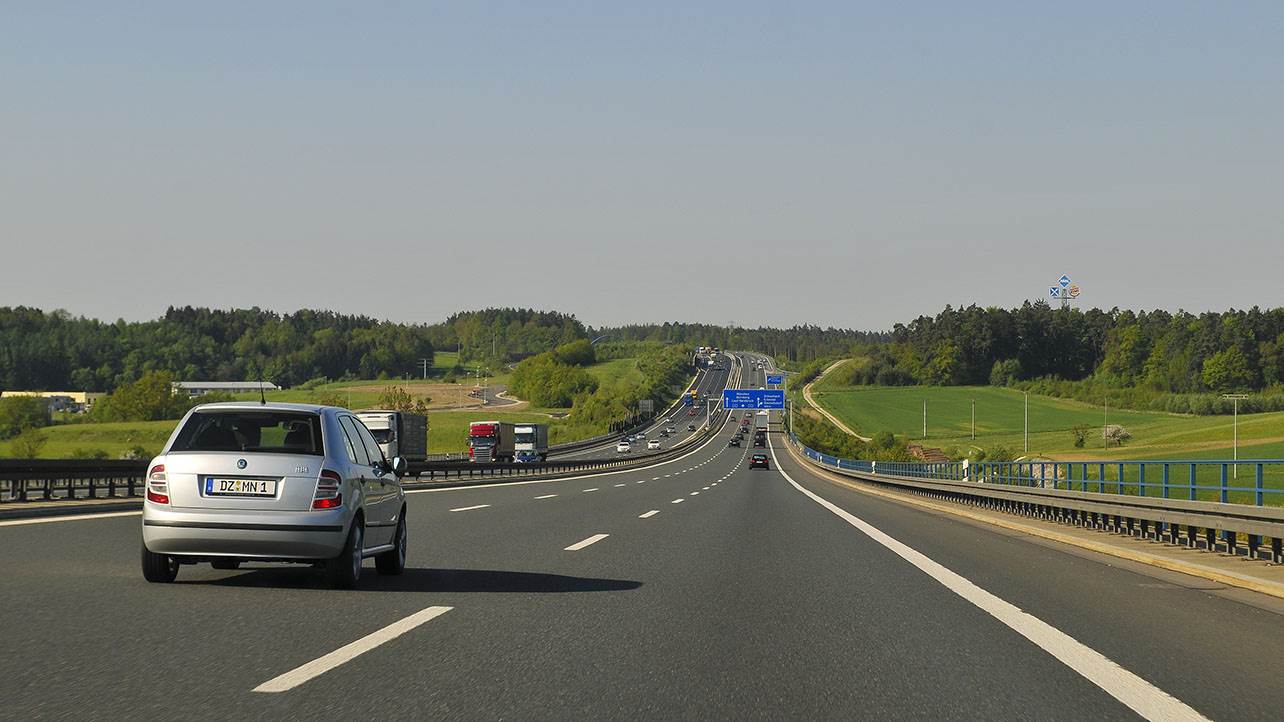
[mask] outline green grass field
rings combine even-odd
[[[1022,392],[992,387],[844,387],[828,382],[812,389],[818,403],[864,435],[886,430],[927,445],[966,452],[973,447],[990,449],[1002,445],[1020,457],[1023,451],[1024,398]],[[1123,425],[1134,437],[1123,446],[1101,447],[1102,407],[1032,394],[1029,398],[1030,458],[1069,461],[1218,461],[1232,459],[1232,418],[1225,416],[1187,416],[1152,412],[1110,411],[1109,423]],[[1242,414],[1239,419],[1239,460],[1284,459],[1284,413]],[[1092,480],[1087,489],[1141,493],[1139,466],[1125,464],[1121,478],[1118,463],[1070,465],[1070,478]],[[1196,485],[1210,488],[1198,491],[1197,498],[1217,501],[1222,465],[1195,465]],[[1189,491],[1175,486],[1189,483],[1190,464],[1170,466],[1170,496],[1185,499]],[[1162,496],[1163,465],[1149,465],[1146,472],[1146,495]],[[1284,465],[1263,466],[1263,486],[1268,489],[1284,489]],[[1253,487],[1256,468],[1250,464],[1239,467],[1239,480],[1229,479],[1229,486]],[[1075,448],[1071,429],[1077,425],[1090,427],[1085,448]],[[1253,503],[1253,495],[1248,492],[1230,492],[1231,502]],[[928,404],[928,435],[924,441],[922,431],[923,401]],[[971,402],[976,401],[976,439],[971,439]],[[1284,505],[1283,494],[1266,494],[1266,504]],[[1033,476],[1066,474],[1064,464],[1059,473],[1036,467]]]
[[[125,422],[61,424],[45,428],[40,431],[47,441],[40,454],[40,458],[71,458],[75,452],[97,450],[106,452],[109,458],[119,458],[123,452],[135,446],[140,446],[151,454],[159,451],[176,425],[177,421],[155,421],[151,422]],[[10,442],[0,442],[0,457],[9,458],[10,454]]]
[[[925,442],[931,446],[960,448],[1004,446],[1020,454],[1023,450],[1023,394],[1013,390],[989,387],[838,387],[828,384],[812,390],[817,402],[865,435],[886,430],[916,441],[922,440],[923,402],[928,405],[928,433]],[[1134,437],[1123,446],[1101,447],[1102,407],[1036,395],[1029,396],[1030,454],[1059,459],[1231,458],[1232,420],[1227,416],[1189,416],[1150,412],[1110,410],[1107,421],[1124,426]],[[1239,419],[1240,458],[1284,458],[1284,413],[1242,414]],[[1075,448],[1071,429],[1077,425],[1090,427],[1085,448]],[[976,402],[976,439],[970,438],[971,403]]]

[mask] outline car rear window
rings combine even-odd
[[[222,451],[318,455],[323,455],[323,448],[320,416],[314,413],[270,410],[229,410],[225,411],[200,411],[192,414],[177,435],[170,452],[191,452]]]

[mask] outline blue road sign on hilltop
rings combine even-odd
[[[773,389],[762,390],[746,389],[728,389],[723,391],[723,404],[726,409],[784,409],[784,391]]]
[[[783,375],[768,375],[766,378],[766,384],[778,385],[783,384]]]
[[[1060,286],[1064,288],[1068,286],[1071,280],[1067,275],[1063,275],[1059,280]]]

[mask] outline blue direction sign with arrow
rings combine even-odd
[[[784,409],[784,391],[776,389],[759,390],[749,389],[728,389],[723,391],[723,407],[730,409]]]
[[[783,375],[768,375],[766,378],[766,383],[773,385],[779,385],[783,384]]]

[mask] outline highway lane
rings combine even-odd
[[[410,494],[411,570],[401,578],[368,577],[359,592],[332,592],[311,569],[275,566],[231,572],[184,566],[177,585],[147,585],[137,573],[137,517],[0,528],[3,608],[23,611],[2,639],[7,716],[448,716],[470,718],[673,717],[1114,718],[1135,717],[1119,700],[795,488],[777,471],[747,470],[744,449],[727,448],[725,431],[688,456],[650,469],[564,480]],[[1214,719],[1273,719],[1284,704],[1277,663],[1284,646],[1280,610],[1259,599],[1234,598],[1177,575],[1140,572],[1103,559],[845,490],[819,478],[772,444],[785,472],[802,486],[1122,665],[1124,669]],[[438,606],[450,610],[293,689],[275,694],[251,693],[254,687],[418,612]]]

